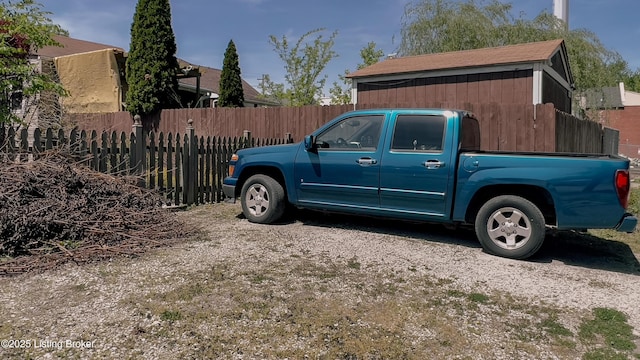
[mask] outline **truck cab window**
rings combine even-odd
[[[317,136],[316,143],[319,150],[327,150],[331,151],[336,150],[351,150],[376,151],[379,141],[384,115],[366,115],[346,118]]]
[[[480,150],[480,144],[481,142],[479,125],[478,120],[472,117],[466,116],[462,120],[462,126],[460,138],[460,143],[459,147],[461,151],[476,151]]]
[[[394,130],[391,150],[400,151],[413,151],[440,152],[442,149],[444,134],[445,119],[443,116],[427,115],[399,115],[396,120]]]

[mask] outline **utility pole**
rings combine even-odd
[[[261,82],[261,86],[260,84],[262,95],[265,95],[265,83],[266,77],[269,75],[265,74],[262,74],[262,77],[258,78],[257,80]]]

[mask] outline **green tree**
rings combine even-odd
[[[284,84],[274,82],[271,78],[269,74],[264,74],[261,80],[261,82],[258,86],[261,92],[261,97],[282,105],[289,101],[286,98],[288,94],[285,88]]]
[[[225,53],[221,75],[220,84],[220,94],[218,104],[221,107],[244,107],[244,96],[242,84],[241,73],[238,56],[234,42],[230,39]]]
[[[640,69],[637,69],[636,71],[628,73],[623,80],[625,84],[625,89],[631,91],[640,93]]]
[[[131,29],[131,39],[129,52],[126,63],[126,79],[129,86],[126,97],[127,110],[134,115],[140,115],[144,118],[154,115],[162,109],[175,107],[179,102],[177,92],[178,86],[176,74],[179,68],[176,56],[177,47],[173,30],[171,24],[170,0],[138,0]]]
[[[32,0],[20,0],[18,1],[4,1],[0,6],[0,122],[23,122],[27,113],[23,113],[19,118],[13,110],[12,99],[16,101],[16,95],[21,94],[24,99],[36,99],[42,94],[47,92],[57,95],[65,95],[63,87],[49,74],[38,71],[28,60],[28,55],[46,46],[52,46],[59,45],[51,38],[56,34],[69,34],[59,26],[52,23],[48,16],[52,13],[42,10],[42,5]]]
[[[403,16],[399,52],[403,56],[500,46],[528,42],[541,41],[561,38],[565,40],[571,68],[574,77],[577,97],[588,89],[615,85],[630,73],[628,65],[617,52],[607,49],[593,32],[585,29],[569,30],[565,24],[547,11],[543,11],[531,20],[525,18],[522,12],[518,17],[512,16],[512,5],[495,0],[487,1],[468,0],[463,2],[456,2],[441,0],[419,0],[408,5]]]
[[[352,71],[347,70],[342,74],[338,74],[339,82],[335,81],[332,88],[330,90],[332,104],[347,104],[351,103],[351,80],[345,77]],[[377,46],[375,42],[369,42],[366,47],[360,50],[360,55],[363,62],[357,65],[357,70],[374,64],[378,62],[383,55],[384,57],[384,51],[376,48]]]
[[[300,106],[317,104],[327,79],[321,75],[329,62],[338,55],[332,49],[337,32],[333,32],[327,40],[323,39],[321,32],[326,30],[322,28],[310,31],[301,36],[292,48],[288,40],[284,34],[280,40],[271,34],[269,38],[270,43],[285,65],[285,81],[288,86],[273,82],[268,75],[263,77],[263,84],[260,85],[263,95],[282,104],[293,106]],[[314,34],[318,34],[313,41],[308,42],[307,39]]]

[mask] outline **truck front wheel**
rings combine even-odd
[[[520,259],[528,258],[538,251],[542,245],[545,237],[545,223],[543,214],[533,203],[519,196],[505,195],[496,197],[486,202],[480,209],[475,220],[475,232],[484,250],[489,253],[507,258]]]
[[[255,223],[268,224],[272,223],[280,219],[284,213],[286,207],[284,190],[281,184],[269,176],[258,174],[250,177],[244,184],[241,191],[241,202],[243,213],[248,220]]]

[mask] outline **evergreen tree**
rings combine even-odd
[[[131,40],[129,53],[126,64],[126,79],[129,87],[126,97],[127,110],[134,115],[140,115],[144,118],[155,114],[162,109],[174,107],[179,103],[177,92],[178,87],[176,73],[179,67],[176,55],[177,48],[171,22],[170,0],[138,0],[131,29]]]
[[[226,49],[224,58],[223,65],[219,87],[220,94],[218,104],[221,107],[244,107],[244,96],[241,77],[241,73],[238,56],[234,42],[230,40]]]

